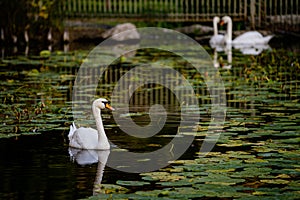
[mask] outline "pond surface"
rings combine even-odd
[[[181,104],[172,96],[172,92],[156,84],[142,86],[131,99],[130,113],[121,113],[124,118],[131,117],[138,125],[147,125],[149,121],[149,107],[157,102],[163,104],[168,113],[167,123],[157,136],[143,140],[135,139],[124,134],[115,123],[111,112],[105,110],[102,114],[107,135],[111,141],[119,147],[136,152],[149,152],[160,148],[169,142],[171,137],[178,132],[182,135],[194,135],[195,139],[192,145],[179,160],[171,162],[169,166],[154,172],[138,174],[127,173],[107,167],[103,170],[97,160],[83,165],[78,164],[78,157],[71,157],[70,152],[78,156],[81,152],[72,151],[68,146],[67,137],[69,126],[73,119],[71,101],[73,84],[78,68],[87,54],[87,51],[74,51],[67,53],[57,51],[50,54],[46,50],[37,56],[26,56],[4,57],[1,62],[1,90],[0,97],[1,101],[0,156],[0,199],[70,199],[87,198],[92,196],[96,199],[150,199],[195,199],[199,198],[242,199],[276,198],[281,199],[295,199],[299,197],[300,185],[299,179],[300,169],[299,159],[300,127],[300,88],[300,75],[299,54],[280,49],[266,50],[258,56],[244,55],[234,49],[231,69],[219,68],[226,89],[227,103],[227,116],[223,131],[214,149],[205,157],[199,157],[199,150],[207,131],[210,119],[211,100],[208,94],[202,75],[197,74],[185,63],[174,63],[171,56],[165,52],[158,52],[151,50],[137,51],[136,56],[117,61],[108,73],[112,83],[138,63],[153,59],[157,61],[165,60],[189,80],[199,95],[201,120],[191,127],[197,131],[192,133],[187,127],[179,127]],[[97,96],[110,98],[111,84],[98,86]],[[225,53],[221,52],[216,59],[220,66],[228,65]],[[212,50],[207,48],[208,52],[213,56]],[[150,95],[157,97],[149,100]]]

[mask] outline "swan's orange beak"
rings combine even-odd
[[[222,20],[220,22],[221,27],[222,26],[226,23]]]
[[[115,110],[111,105],[108,104],[110,103],[106,103],[105,106],[106,108],[112,110],[112,111]]]

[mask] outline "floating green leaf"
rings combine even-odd
[[[125,193],[129,191],[127,188],[117,185],[109,184],[99,184],[101,185],[96,185],[95,188],[95,192],[98,193],[108,194],[115,193]]]
[[[139,181],[125,181],[119,180],[116,182],[118,185],[125,186],[142,186],[151,184],[149,182]]]
[[[205,176],[197,179],[196,182],[202,182],[208,184],[225,185],[234,185],[238,183],[246,181],[244,180],[246,179],[238,178],[230,178],[230,177],[223,174],[210,174],[207,176]]]

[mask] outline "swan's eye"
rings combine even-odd
[[[106,102],[102,102],[104,103],[104,105],[112,103],[109,101]]]
[[[103,102],[105,106],[105,108],[107,108],[111,110],[116,110],[110,105],[110,101],[106,101],[108,102]]]

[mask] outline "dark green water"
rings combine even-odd
[[[186,153],[176,162],[167,167],[152,174],[130,174],[106,167],[102,179],[102,189],[97,193],[110,192],[117,198],[146,198],[150,196],[154,198],[206,198],[245,199],[270,198],[276,195],[278,199],[296,199],[300,190],[299,181],[300,103],[299,75],[300,67],[298,50],[291,51],[274,48],[256,56],[245,56],[237,51],[233,51],[232,69],[220,69],[227,93],[227,115],[223,132],[212,152],[206,158],[199,158],[198,153],[210,120],[210,99],[207,95],[201,76],[194,76],[194,71],[181,66],[174,66],[189,79],[193,81],[195,89],[199,94],[199,100],[201,119],[197,125],[196,139]],[[92,196],[98,167],[97,163],[83,166],[71,161],[67,140],[68,128],[72,120],[71,100],[73,83],[78,69],[87,52],[82,50],[69,53],[56,52],[45,56],[28,56],[6,57],[2,59],[0,73],[1,77],[0,88],[1,109],[0,146],[0,199],[77,199]],[[150,122],[147,108],[158,99],[145,100],[154,91],[159,91],[153,96],[162,96],[159,102],[164,104],[168,112],[167,122],[160,135],[173,135],[177,133],[180,119],[179,104],[172,96],[171,91],[161,89],[159,85],[148,85],[140,89],[131,100],[131,116],[137,124],[144,125]],[[110,112],[105,111],[103,115],[106,132],[111,142],[123,148],[137,152],[152,151],[161,147],[170,141],[170,137],[154,137],[143,141],[126,136],[115,124]],[[118,79],[118,69],[126,70],[135,60],[166,59],[159,52],[139,52],[137,58],[130,58],[124,63],[114,68],[112,77]],[[109,97],[111,92],[108,85],[99,88],[97,95]],[[111,190],[108,183],[128,188],[127,194],[119,194],[121,191]],[[226,55],[220,53],[217,61],[226,66]],[[182,135],[190,133],[180,126]],[[103,193],[99,198],[104,199],[110,196]],[[143,186],[136,186],[143,181]],[[213,53],[208,47],[208,52]]]

